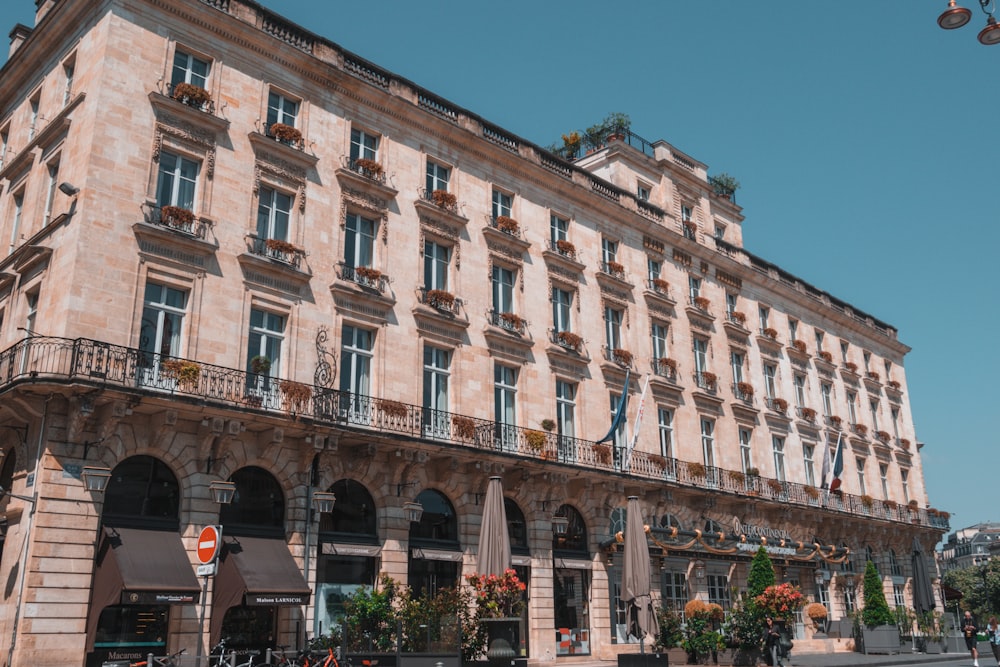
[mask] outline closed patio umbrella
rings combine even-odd
[[[914,536],[913,543],[912,561],[913,577],[913,602],[915,611],[920,614],[933,610],[936,605],[933,593],[933,589],[928,570],[927,561],[922,545],[918,538]]]
[[[511,567],[511,552],[504,501],[501,477],[495,476],[489,479],[484,504],[477,556],[477,570],[479,574],[487,574],[501,575]]]
[[[644,651],[643,638],[656,630],[656,619],[650,592],[650,559],[648,543],[637,495],[628,498],[624,548],[621,599],[626,604],[629,632],[640,639],[640,652]]]

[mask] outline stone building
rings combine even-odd
[[[975,524],[955,531],[946,536],[941,548],[940,567],[942,572],[982,565],[989,561],[1000,549],[1000,523],[992,522]]]
[[[712,185],[705,165],[663,141],[647,142],[625,127],[613,127],[592,154],[548,151],[291,23],[250,0],[37,0],[36,25],[13,27],[10,58],[0,71],[0,233],[9,246],[0,264],[0,512],[4,518],[0,578],[0,664],[45,666],[189,650],[228,635],[239,649],[297,644],[328,629],[343,596],[385,574],[424,591],[452,585],[474,569],[482,496],[491,475],[503,478],[514,563],[531,593],[518,648],[531,662],[630,650],[618,592],[626,496],[638,494],[651,537],[656,597],[676,608],[695,596],[729,606],[763,537],[783,577],[827,604],[835,620],[853,607],[853,573],[870,557],[880,566],[890,602],[909,604],[911,544],[916,536],[929,552],[949,524],[928,505],[903,363],[907,351],[893,327],[743,249],[743,216],[732,192]],[[215,575],[197,576],[199,531],[221,524],[222,544]],[[843,452],[842,491],[821,490],[823,461],[840,444]],[[599,446],[625,391],[628,420]]]

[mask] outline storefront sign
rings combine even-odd
[[[129,591],[127,590],[122,592],[120,600],[121,604],[138,605],[159,605],[182,604],[193,604],[198,601],[199,595],[187,592],[145,591]]]
[[[734,516],[733,521],[733,531],[735,535],[742,536],[781,540],[791,540],[791,537],[787,531],[783,529],[772,528],[768,526],[758,526],[754,524],[744,524],[739,518]]]
[[[351,556],[378,557],[381,551],[381,547],[376,545],[350,544],[333,543],[322,543],[322,554],[327,555]]]
[[[263,593],[246,593],[246,606],[253,606],[292,605],[301,605],[308,604],[310,597],[308,593],[303,594],[299,593],[271,594]]]
[[[771,555],[788,556],[793,556],[797,553],[795,548],[769,545],[763,545],[766,552]],[[761,545],[750,543],[740,542],[735,545],[738,550],[749,552],[755,552],[759,549]]]

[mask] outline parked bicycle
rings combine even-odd
[[[183,648],[176,653],[164,657],[152,656],[152,664],[148,660],[144,660],[130,663],[128,667],[179,667],[177,658],[186,652],[186,648]]]
[[[223,638],[209,651],[212,658],[210,661],[210,667],[254,667],[256,658],[260,656],[260,651],[256,650],[251,650],[246,653],[246,661],[237,663],[236,652],[231,650],[227,658],[226,648],[230,638]]]

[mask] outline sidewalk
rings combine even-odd
[[[905,651],[895,655],[866,654],[855,652],[817,653],[797,655],[793,650],[791,660],[785,660],[785,666],[798,667],[851,667],[855,666],[872,667],[886,667],[915,664],[928,665],[936,664],[943,665],[959,665],[963,667],[971,667],[972,659],[968,653],[927,654]],[[980,667],[992,667],[993,663],[992,654],[987,658],[980,654]]]

